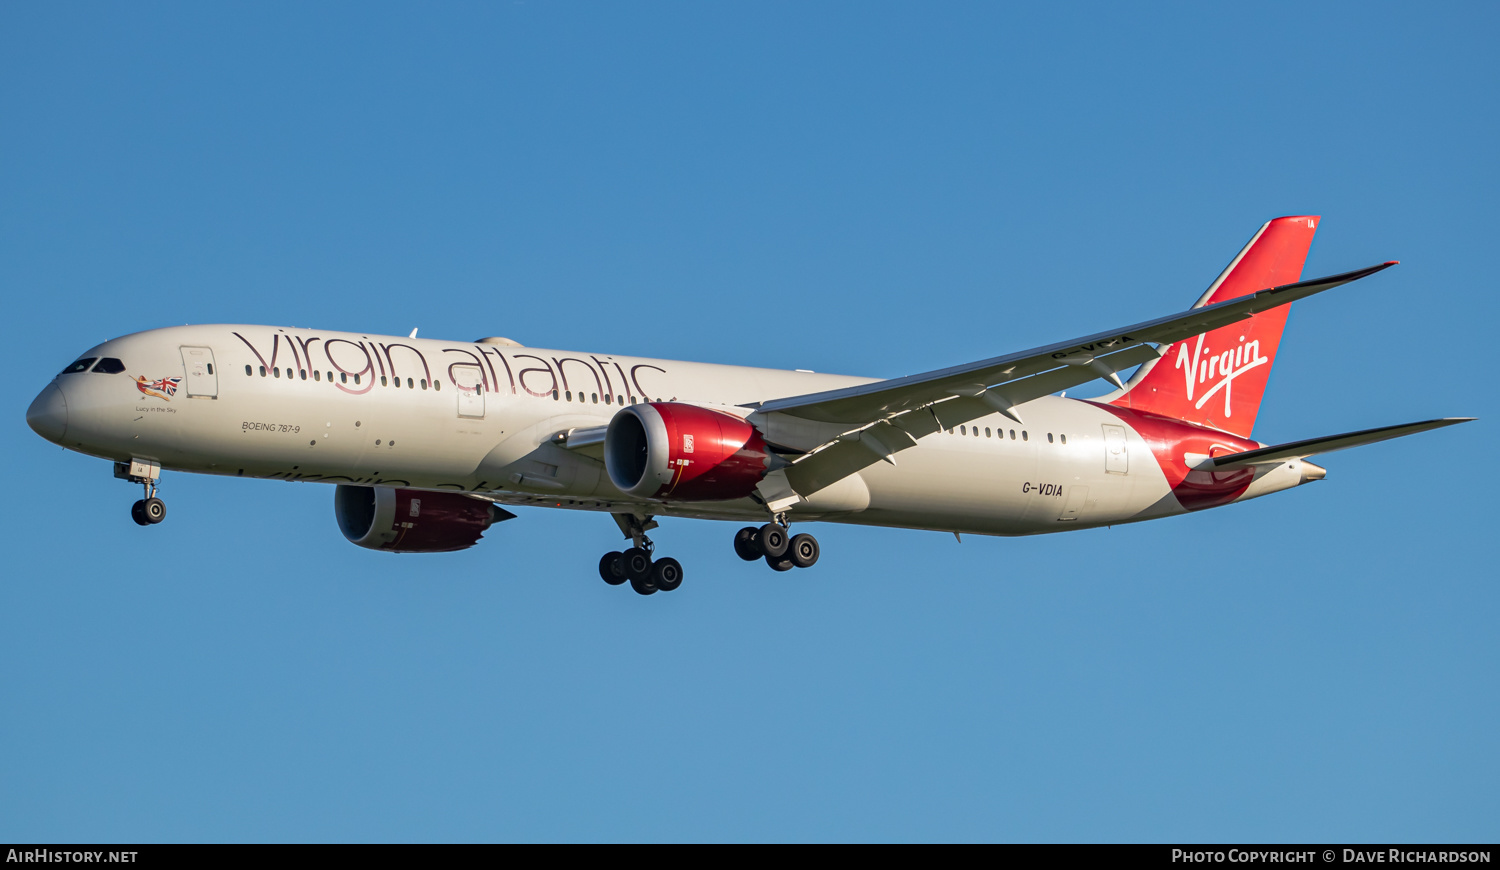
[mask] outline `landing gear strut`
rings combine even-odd
[[[820,548],[814,536],[805,533],[788,537],[785,515],[781,514],[776,517],[776,521],[759,527],[746,527],[739,530],[734,536],[734,550],[741,559],[748,561],[763,559],[774,571],[783,572],[795,567],[808,568],[816,563],[820,554]]]
[[[602,580],[611,585],[621,585],[627,581],[638,594],[649,595],[659,591],[673,591],[680,587],[683,579],[682,564],[672,558],[653,559],[654,544],[645,533],[658,525],[649,517],[638,517],[633,514],[613,514],[625,537],[631,538],[633,546],[623,552],[607,552],[600,560],[599,570]]]
[[[143,485],[144,497],[133,504],[131,508],[131,517],[138,525],[145,526],[160,523],[166,518],[166,508],[164,503],[156,494],[158,480],[160,476],[160,465],[153,461],[133,460],[129,463],[115,462],[115,477]]]

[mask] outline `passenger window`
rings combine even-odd
[[[359,386],[360,383],[361,375],[357,373],[354,376],[354,383]]]
[[[407,378],[407,389],[414,389],[414,383],[412,378]]]
[[[388,381],[386,376],[382,375],[380,378],[380,382],[381,386],[388,386]]]
[[[555,388],[552,392],[552,398],[556,401],[560,401],[560,392]]]
[[[259,367],[259,373],[261,377],[267,377],[267,368],[263,365]]]
[[[273,367],[273,374],[275,378],[280,378],[280,371],[279,367]]]
[[[572,396],[571,391],[565,391],[565,400],[571,402],[572,400]]]
[[[252,371],[252,366],[248,364],[245,367],[245,374],[248,376],[252,376],[253,372]]]
[[[591,395],[593,403],[598,404],[598,393],[592,393]]]
[[[421,389],[425,391],[427,388],[427,381],[425,378],[420,381],[420,385]]]
[[[86,372],[95,362],[97,358],[85,358],[74,362],[59,373],[61,374],[76,373]]]
[[[1016,440],[1017,435],[1016,434],[1016,430],[1009,430],[1009,434],[1010,440]]]
[[[992,437],[990,428],[986,427],[984,431],[985,433],[985,437],[988,438]]]
[[[433,383],[433,389],[436,391],[440,391],[441,386],[440,381],[435,380]]]
[[[321,382],[321,372],[318,370],[313,370],[313,378],[315,382]]]
[[[1053,434],[1051,433],[1047,433],[1047,437],[1048,443],[1053,443]]]
[[[121,360],[114,358],[103,358],[93,367],[92,371],[98,373],[112,374],[124,372],[125,368]]]
[[[959,427],[960,431],[960,435],[967,435],[967,430],[965,426],[961,426]]]
[[[1022,430],[1021,435],[1023,441],[1029,441],[1029,434],[1026,430]]]
[[[605,402],[607,405],[613,403],[613,396],[609,394],[605,394]]]
[[[1066,445],[1067,443],[1065,434],[1059,435],[1060,441],[1062,445]]]
[[[348,378],[347,373],[341,372],[340,375],[340,382],[347,384]]]
[[[308,377],[307,370],[303,369],[299,369],[299,375],[300,379],[305,381]]]
[[[333,382],[334,376],[332,371],[328,371],[326,374],[326,378],[329,383]]]

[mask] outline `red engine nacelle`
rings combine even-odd
[[[493,523],[515,517],[510,513],[488,502],[456,493],[345,485],[336,486],[335,511],[340,530],[350,542],[362,547],[390,552],[449,552],[472,547]]]
[[[624,407],[611,419],[605,441],[605,462],[612,484],[622,491],[636,497],[691,500],[726,500],[748,496],[768,472],[782,463],[768,448],[759,432],[739,416],[684,403],[651,403]]]

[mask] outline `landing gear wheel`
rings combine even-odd
[[[630,580],[630,585],[638,594],[645,595],[650,595],[658,591],[658,586],[649,578],[637,579],[633,577]]]
[[[599,565],[599,572],[602,579],[608,584],[614,586],[623,584],[629,579],[626,575],[624,565],[624,555],[619,552],[610,552],[601,557]]]
[[[679,562],[673,558],[667,557],[656,561],[652,565],[650,580],[660,591],[669,592],[676,590],[681,584],[683,579],[683,571]]]
[[[820,554],[820,549],[816,540],[812,535],[803,533],[793,536],[790,541],[788,554],[796,567],[801,568],[808,568],[816,563]]]
[[[758,531],[755,527],[744,527],[734,535],[734,550],[741,559],[748,562],[762,558],[764,554],[756,543]]]
[[[774,557],[767,555],[764,560],[774,571],[783,572],[791,570],[796,565],[790,556],[784,555],[780,557]]]
[[[633,585],[638,581],[647,581],[651,575],[652,561],[650,555],[645,549],[634,547],[622,553],[622,560],[625,573]],[[640,588],[636,586],[636,591],[641,592]],[[655,591],[654,585],[651,591]]]
[[[134,522],[142,527],[150,524],[150,520],[146,517],[144,509],[145,500],[139,500],[131,506],[131,516]]]
[[[166,513],[165,503],[160,499],[155,497],[145,499],[142,503],[142,514],[150,524],[156,524],[161,522],[165,519]]]
[[[760,528],[756,534],[756,543],[768,561],[780,558],[785,555],[789,546],[788,537],[784,528],[774,523],[768,523]]]

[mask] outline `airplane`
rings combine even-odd
[[[135,333],[94,346],[61,371],[28,407],[27,423],[48,442],[114,462],[115,476],[144,487],[130,514],[143,527],[162,523],[167,511],[158,490],[162,470],[334,484],[335,520],[345,538],[359,547],[394,553],[448,552],[472,547],[494,523],[516,517],[508,507],[535,506],[609,513],[632,546],[600,557],[600,578],[645,595],[680,588],[684,571],[677,559],[657,556],[649,534],[661,516],[747,522],[732,538],[736,555],[780,571],[811,567],[821,557],[817,538],[790,525],[831,522],[998,536],[1032,535],[1143,521],[1232,504],[1323,479],[1327,472],[1308,457],[1473,420],[1443,418],[1271,445],[1250,438],[1291,302],[1374,275],[1395,262],[1302,282],[1301,274],[1320,216],[1286,216],[1265,223],[1189,310],[1025,351],[889,380],[533,348],[496,336],[465,342],[253,325],[180,326]],[[1094,399],[1066,398],[1066,391],[1102,377],[1115,389]]]

